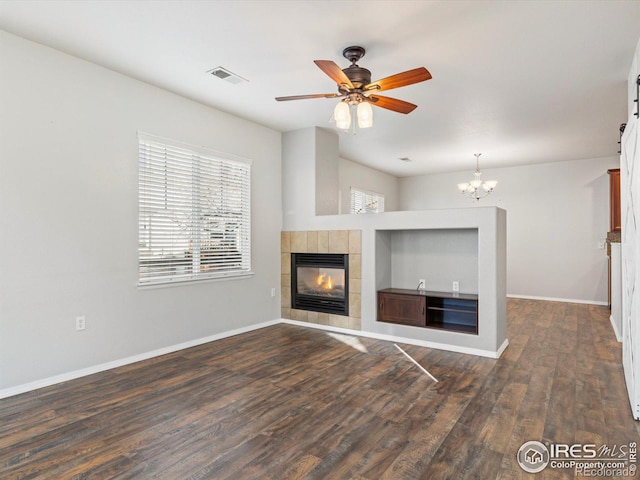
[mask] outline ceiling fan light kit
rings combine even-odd
[[[276,97],[276,101],[284,101],[317,98],[343,98],[334,109],[334,117],[337,128],[347,131],[351,128],[354,114],[357,118],[358,128],[370,128],[373,124],[373,113],[371,105],[373,105],[400,113],[407,114],[414,110],[418,106],[398,99],[377,95],[377,92],[401,87],[425,81],[431,79],[431,75],[426,68],[422,67],[393,75],[371,83],[371,73],[368,69],[358,66],[356,62],[365,55],[365,48],[358,46],[351,46],[343,49],[343,56],[352,63],[349,67],[342,69],[334,62],[329,60],[315,60],[314,63],[337,84],[339,94],[333,93],[289,96],[285,97]]]
[[[334,118],[336,123],[336,127],[343,130],[349,130],[351,123],[351,118],[349,105],[345,102],[341,100],[336,106],[334,110]]]
[[[480,199],[485,197],[491,193],[496,187],[498,182],[494,180],[485,181],[483,182],[480,178],[482,174],[479,168],[479,158],[482,154],[478,153],[473,155],[476,157],[476,169],[474,173],[474,179],[468,182],[460,183],[457,186],[461,193],[471,197],[477,201]]]
[[[370,128],[373,124],[373,112],[370,104],[359,100],[352,101],[346,99],[339,102],[334,109],[334,118],[337,128],[348,132],[352,124],[352,117],[354,112],[357,119],[357,124],[359,129]]]
[[[357,107],[357,111],[358,127],[362,129],[371,127],[373,124],[373,111],[370,104],[365,102],[360,102]]]

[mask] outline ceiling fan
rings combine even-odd
[[[349,106],[357,105],[358,111],[359,127],[364,128],[360,123],[361,109],[364,116],[372,117],[365,112],[370,110],[369,104],[397,112],[407,114],[416,109],[417,105],[401,100],[376,94],[377,92],[393,89],[429,80],[433,77],[426,68],[421,67],[387,77],[371,83],[371,73],[368,69],[357,66],[357,61],[365,55],[365,48],[358,46],[351,46],[343,49],[343,56],[352,62],[349,67],[342,69],[334,62],[329,60],[315,60],[314,63],[327,75],[337,83],[339,93],[316,94],[276,97],[276,101],[283,101],[318,98],[344,98],[337,106],[335,112],[336,122],[340,127],[340,118],[346,114],[350,124]],[[343,122],[343,127],[349,128],[347,124]],[[370,120],[366,126],[371,126]]]

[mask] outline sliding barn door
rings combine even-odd
[[[640,329],[638,324],[640,317],[640,289],[638,261],[640,261],[640,242],[638,236],[640,232],[640,179],[640,154],[638,128],[638,120],[632,116],[623,135],[621,145],[621,193],[622,215],[622,242],[621,246],[622,264],[622,310],[623,364],[628,393],[634,418],[640,419]]]

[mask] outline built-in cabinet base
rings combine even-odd
[[[478,296],[474,294],[464,294],[390,288],[378,291],[378,321],[419,327],[430,328],[474,334],[478,335]]]

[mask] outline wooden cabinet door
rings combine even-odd
[[[610,169],[608,172],[610,180],[610,231],[621,231],[621,213],[620,200],[620,169]]]
[[[426,326],[426,297],[417,295],[406,295],[378,292],[378,321],[388,322],[416,326]]]

